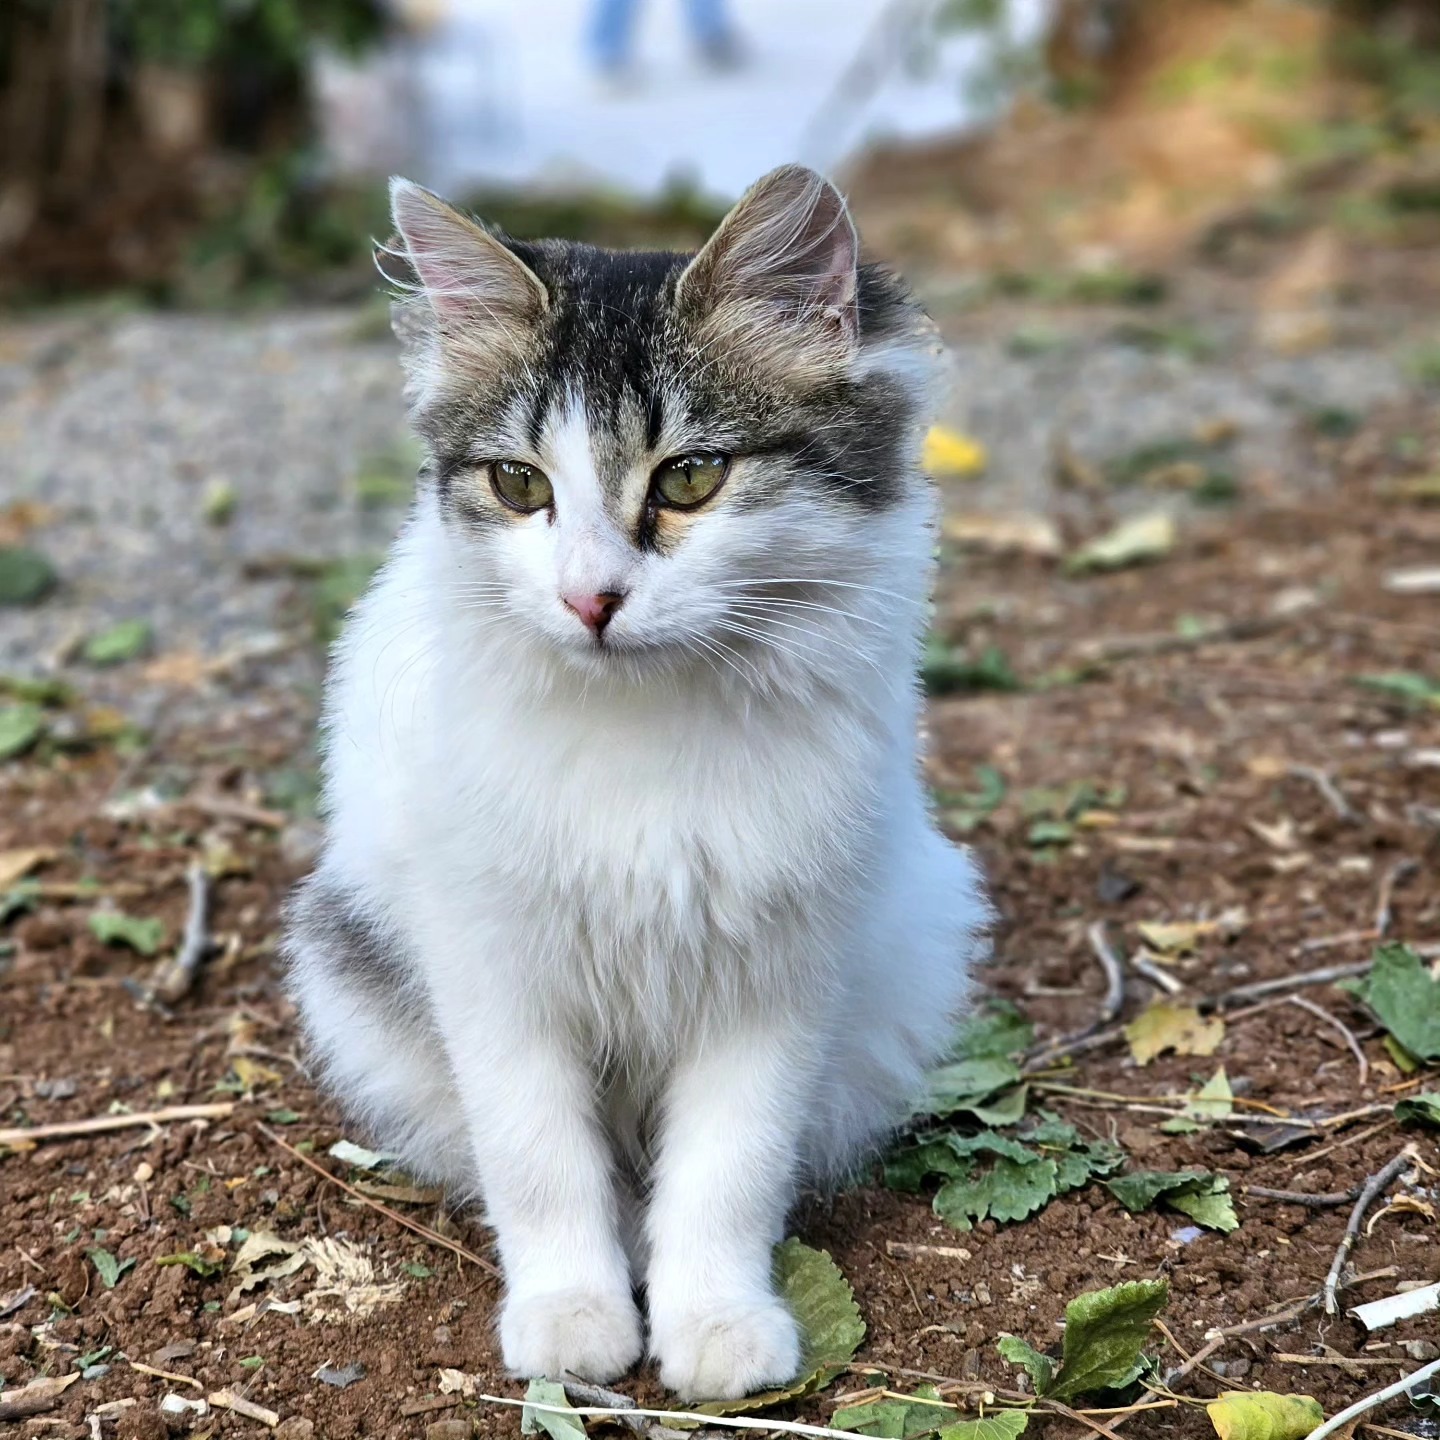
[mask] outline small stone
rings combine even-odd
[[[282,1421],[274,1432],[275,1440],[312,1440],[314,1432],[314,1424],[311,1420],[301,1417],[291,1417]]]
[[[443,1324],[436,1327],[432,1337],[434,1344],[441,1346],[449,1346],[453,1344],[453,1334],[448,1326]]]
[[[135,1183],[140,1184],[147,1184],[154,1176],[154,1167],[147,1162],[142,1161],[136,1168],[132,1176]]]
[[[1426,1339],[1416,1339],[1402,1342],[1402,1347],[1410,1359],[1423,1364],[1440,1358],[1440,1347],[1436,1343]]]
[[[366,1376],[365,1366],[357,1362],[342,1368],[329,1366],[323,1367],[317,1371],[315,1377],[328,1386],[344,1389]]]
[[[451,1418],[434,1421],[427,1425],[425,1433],[426,1440],[470,1440],[472,1433],[471,1423],[467,1420]]]

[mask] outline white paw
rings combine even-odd
[[[630,1296],[583,1290],[564,1290],[533,1295],[513,1294],[502,1305],[499,1328],[503,1357],[508,1370],[523,1378],[546,1376],[557,1379],[565,1372],[596,1383],[608,1382],[627,1371],[640,1357],[643,1347],[640,1316]]]
[[[689,1400],[736,1399],[764,1388],[786,1384],[797,1376],[801,1360],[800,1336],[794,1318],[778,1299],[767,1299],[696,1312],[658,1327],[652,1341],[664,1385]]]

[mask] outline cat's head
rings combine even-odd
[[[633,672],[686,663],[774,669],[855,641],[892,585],[895,564],[915,565],[915,547],[895,538],[924,530],[927,505],[915,464],[923,388],[938,347],[933,328],[890,274],[860,262],[858,238],[840,193],[812,171],[787,165],[762,178],[737,204],[698,255],[612,252],[567,242],[521,242],[489,231],[409,181],[392,183],[393,220],[415,283],[397,310],[415,423],[430,452],[429,473],[460,564],[454,596],[480,619],[516,626],[589,672]]]

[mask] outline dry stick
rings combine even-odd
[[[1357,1238],[1365,1213],[1387,1186],[1418,1157],[1415,1145],[1407,1146],[1380,1170],[1368,1179],[1351,1213],[1342,1242],[1337,1250],[1322,1291],[1324,1309],[1328,1315],[1335,1315],[1338,1309],[1337,1294],[1343,1269]]]
[[[1301,1008],[1323,1020],[1339,1031],[1356,1060],[1359,1070],[1359,1085],[1362,1090],[1368,1085],[1369,1073],[1368,1062],[1356,1037],[1350,1029],[1337,1017],[1316,1003],[1300,996],[1286,996],[1284,1002]]]
[[[231,1116],[235,1107],[235,1102],[218,1102],[206,1104],[172,1106],[153,1111],[98,1117],[78,1121],[53,1123],[34,1127],[0,1130],[0,1145],[18,1145],[40,1140],[75,1137],[149,1125],[156,1126],[166,1123],[194,1119],[216,1119]]]
[[[201,964],[211,947],[208,924],[210,878],[203,863],[195,862],[186,870],[189,889],[189,907],[180,951],[174,959],[162,966],[151,988],[154,995],[164,1002],[173,1004],[184,996],[192,987]]]
[[[318,1174],[365,1205],[377,1211],[403,1227],[469,1261],[495,1278],[502,1278],[498,1268],[460,1244],[372,1199],[337,1177],[325,1167],[300,1151],[266,1126],[256,1121],[256,1129],[274,1143]]]
[[[1340,819],[1348,823],[1356,823],[1360,818],[1329,776],[1317,768],[1306,765],[1291,765],[1288,773],[1292,776],[1310,781]]]
[[[1396,888],[1418,872],[1420,863],[1410,858],[1404,858],[1389,867],[1382,878],[1378,892],[1374,931],[1375,939],[1381,939],[1388,933],[1393,917],[1391,901]]]
[[[1335,1208],[1353,1202],[1360,1193],[1360,1186],[1343,1192],[1315,1193],[1246,1185],[1243,1190],[1243,1195],[1314,1208]]]
[[[1099,1024],[1108,1025],[1119,1016],[1124,1002],[1124,974],[1121,959],[1109,942],[1104,921],[1097,921],[1088,927],[1087,938],[1094,954],[1105,972],[1107,983]]]
[[[1130,963],[1132,969],[1159,989],[1171,996],[1179,995],[1184,988],[1183,984],[1175,977],[1163,970],[1160,966],[1145,958],[1131,956]]]
[[[1407,1394],[1412,1386],[1440,1372],[1440,1359],[1423,1367],[1373,1395],[1361,1399],[1311,1431],[1305,1440],[1319,1440],[1352,1424],[1357,1417],[1387,1400]]]

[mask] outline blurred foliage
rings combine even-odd
[[[385,16],[378,0],[139,0],[110,0],[111,31],[139,59],[182,68],[257,62],[300,70],[314,41],[325,40],[352,54],[379,37]]]

